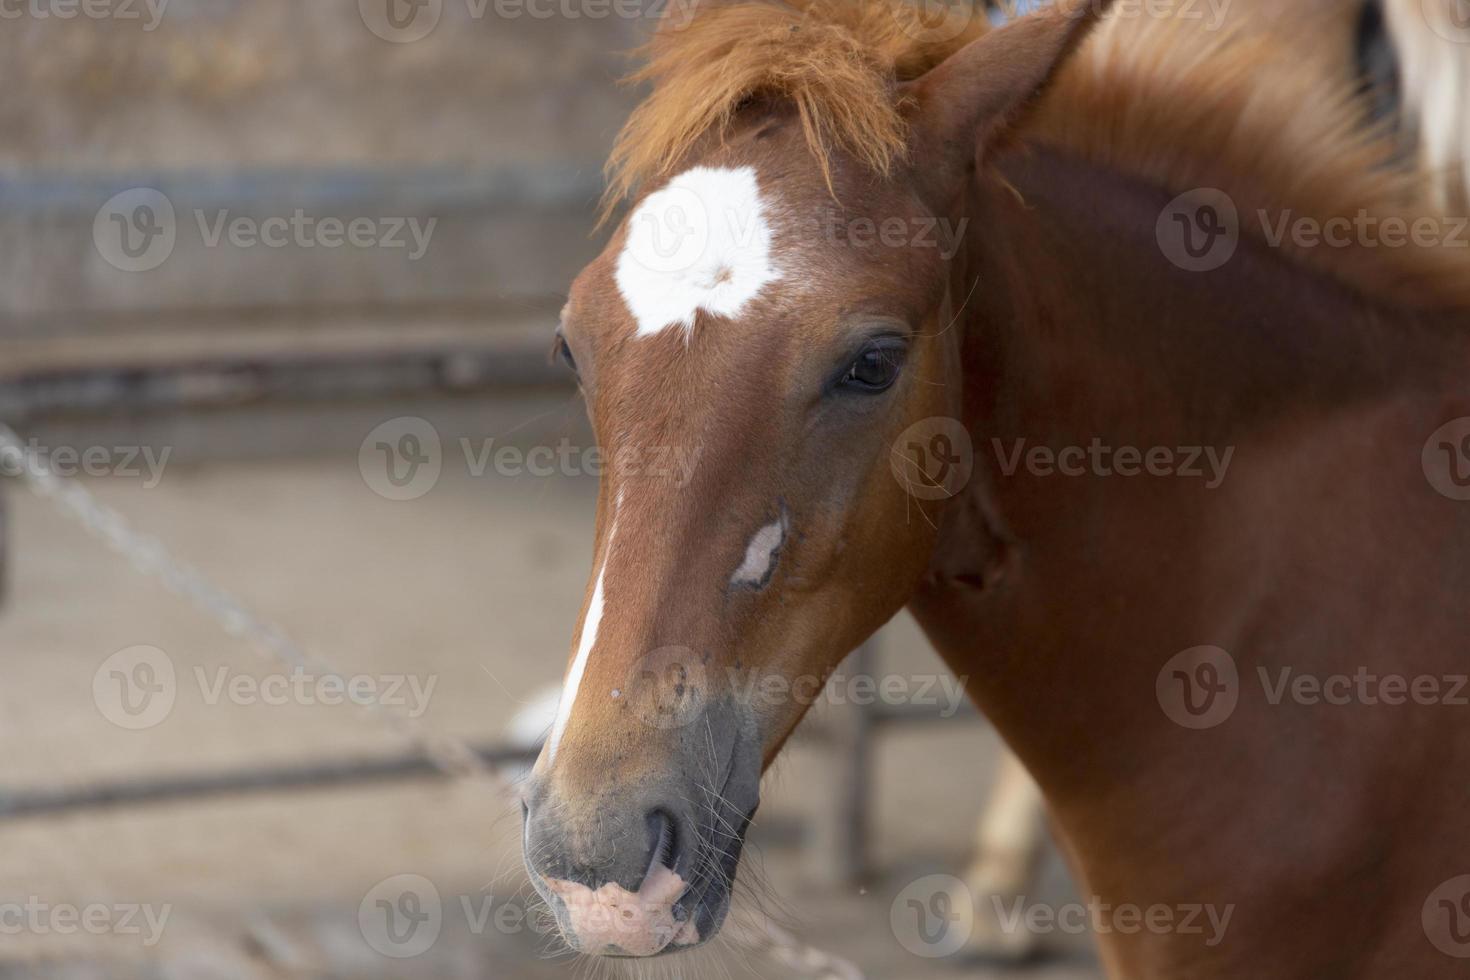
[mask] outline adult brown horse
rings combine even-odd
[[[598,437],[615,461],[600,492],[593,577],[557,720],[527,789],[526,863],[573,949],[643,956],[706,942],[719,930],[761,777],[811,700],[799,695],[906,603],[1040,783],[1093,908],[1150,910],[1148,923],[1100,922],[1108,969],[1125,977],[1449,976],[1463,951],[1470,843],[1462,838],[1470,730],[1450,691],[1464,667],[1470,555],[1470,266],[1462,224],[1425,217],[1340,90],[1322,87],[1320,72],[1274,68],[1269,87],[1254,43],[1136,6],[1090,33],[1105,3],[1059,5],[967,44],[928,36],[904,4],[746,2],[712,5],[662,31],[654,46],[654,92],[629,125],[614,161],[637,202],[604,254],[577,278],[563,321],[564,353],[579,369]],[[687,485],[639,474],[648,447],[699,449],[701,466]],[[1222,935],[1154,920],[1153,908],[1225,912]],[[1413,701],[1395,683],[1362,690],[1361,675],[1413,679]]]

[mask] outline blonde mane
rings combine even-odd
[[[1267,238],[1287,227],[1284,251],[1358,289],[1412,305],[1470,305],[1470,230],[1442,220],[1430,182],[1406,167],[1391,132],[1369,125],[1366,106],[1349,79],[1332,77],[1320,64],[1266,33],[1206,29],[1194,18],[1110,14],[1017,129],[1021,141],[1048,145],[1179,193],[1203,187],[1221,188],[1236,202],[1243,234]],[[908,132],[893,85],[921,75],[987,30],[982,4],[975,4],[972,17],[935,26],[911,0],[729,0],[702,7],[681,25],[666,25],[644,49],[648,63],[631,78],[652,83],[651,93],[626,124],[610,157],[607,208],[630,196],[640,183],[667,175],[703,136],[723,133],[747,98],[767,95],[787,99],[796,105],[811,153],[826,174],[834,150],[842,150],[879,175],[889,175],[906,154]],[[1433,221],[1442,242],[1434,246],[1301,245],[1288,230],[1306,221],[1320,228],[1344,218],[1375,229]]]

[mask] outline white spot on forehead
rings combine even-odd
[[[617,529],[617,514],[620,509],[622,498],[620,493],[616,503],[606,546],[580,636],[577,651],[567,676],[550,736],[547,741],[547,765],[553,764],[559,744],[565,732],[590,655],[596,644],[604,607],[604,580]]]
[[[782,279],[771,258],[772,232],[754,168],[735,169],[698,167],[684,172],[644,200],[629,219],[626,243],[617,263],[616,281],[620,294],[637,321],[637,336],[653,336],[676,324],[691,331],[698,311],[733,319],[767,286]]]

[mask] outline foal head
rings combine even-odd
[[[928,61],[894,43],[894,30],[863,46],[875,6],[825,2],[803,12],[765,2],[719,6],[653,46],[665,77],[626,135],[621,154],[643,185],[605,252],[576,278],[557,341],[580,378],[598,440],[611,462],[600,490],[592,576],[558,715],[526,792],[525,852],[530,873],[574,950],[643,957],[708,941],[723,923],[745,830],[758,803],[759,778],[839,661],[903,606],[928,565],[938,523],[935,489],[899,437],[930,419],[959,417],[957,305],[948,286],[957,233],[947,208],[971,172],[983,141],[1042,85],[1097,12],[1066,7],[1034,16]],[[886,157],[869,142],[897,134],[902,142]],[[720,77],[737,88],[712,92]]]

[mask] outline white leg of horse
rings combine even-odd
[[[1040,862],[1046,840],[1045,809],[1040,791],[1018,759],[1007,750],[1003,755],[987,806],[977,828],[975,856],[965,878],[974,899],[975,921],[970,942],[971,952],[985,957],[1012,960],[1022,959],[1034,952],[1040,940],[1020,926],[1008,930],[1004,927],[1018,898],[1024,900]]]

